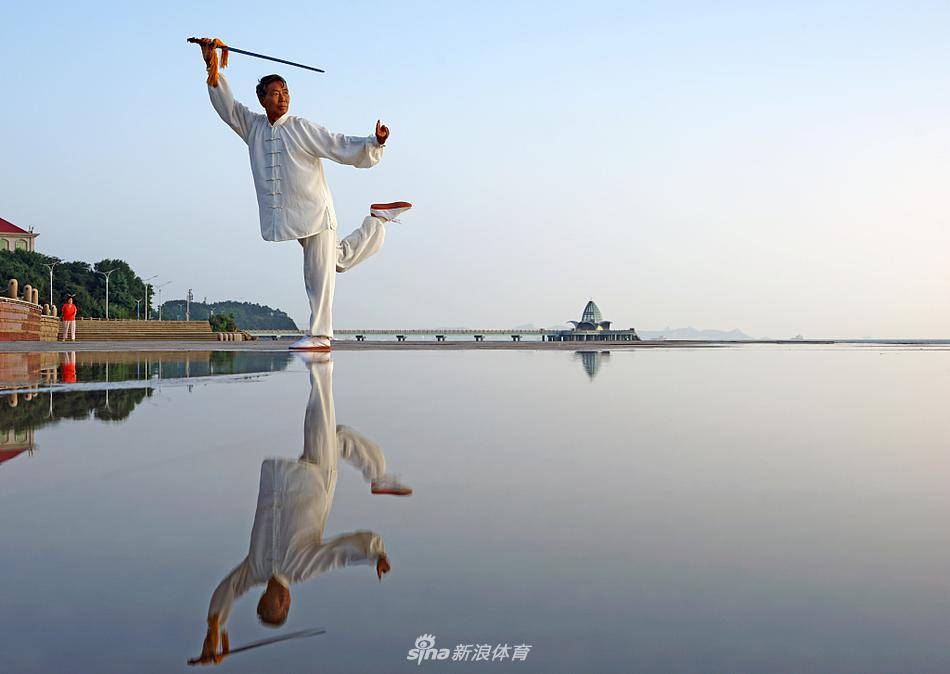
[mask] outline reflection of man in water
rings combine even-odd
[[[375,564],[378,579],[390,571],[390,564],[380,536],[370,531],[360,531],[325,539],[323,535],[336,486],[338,460],[342,458],[362,472],[365,479],[374,485],[373,493],[411,494],[411,490],[385,474],[385,459],[378,445],[348,427],[336,425],[332,388],[332,365],[327,355],[315,355],[308,359],[311,387],[304,428],[304,451],[299,459],[267,459],[262,464],[257,508],[252,529],[249,554],[215,589],[208,610],[208,630],[201,654],[201,662],[217,662],[229,649],[226,633],[223,629],[234,602],[255,585],[266,585],[256,608],[261,622],[275,627],[284,624],[290,608],[290,586],[335,568],[359,564]],[[219,631],[223,650],[217,654]]]

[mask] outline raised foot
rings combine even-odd
[[[396,201],[397,202],[371,204],[370,208],[370,215],[388,221],[393,221],[402,213],[410,209],[413,205],[408,202],[402,201]]]
[[[401,483],[396,477],[390,476],[384,476],[376,480],[373,480],[371,484],[371,494],[386,494],[400,496],[410,496],[413,492],[412,488]]]

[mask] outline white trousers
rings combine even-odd
[[[62,340],[66,341],[71,330],[72,336],[72,340],[75,341],[76,322],[74,319],[70,321],[63,321],[63,331]]]
[[[303,248],[305,284],[311,306],[310,335],[332,338],[332,307],[335,288],[335,274],[355,267],[380,249],[385,239],[385,221],[368,215],[364,220],[361,227],[337,243],[335,231],[327,230],[306,238],[298,240]]]
[[[325,484],[335,488],[337,466],[341,458],[361,472],[366,482],[370,482],[384,475],[386,470],[386,459],[379,445],[348,426],[337,425],[332,387],[333,362],[325,354],[308,354],[307,363],[310,374],[311,391],[305,415],[303,451],[300,460],[316,465],[324,475]]]

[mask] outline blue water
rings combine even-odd
[[[0,519],[0,672],[180,672],[200,652],[211,591],[247,554],[263,462],[271,456],[296,461],[302,453],[308,408],[331,397],[337,420],[377,445],[389,470],[414,489],[410,497],[373,495],[361,472],[341,459],[325,536],[368,530],[382,539],[393,569],[380,583],[370,565],[346,565],[292,586],[290,617],[279,631],[262,626],[254,614],[259,588],[237,601],[228,624],[232,647],[299,629],[322,626],[327,633],[235,654],[217,666],[231,672],[512,671],[541,672],[950,672],[950,537],[946,525],[950,508],[950,351],[944,349],[804,346],[590,352],[459,351],[341,352],[333,355],[330,388],[313,397],[312,365],[285,352],[217,354],[133,354],[103,363],[93,354],[77,354],[74,384],[64,354],[0,354],[0,384],[18,392],[0,399]],[[434,634],[436,649],[467,645],[531,645],[524,661],[408,660],[417,637]]]

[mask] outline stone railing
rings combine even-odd
[[[218,341],[234,341],[232,342],[250,341],[256,339],[245,331],[238,331],[236,332],[221,332],[215,333]]]
[[[56,341],[59,328],[59,321],[56,307],[48,304],[40,305],[39,298],[39,290],[28,284],[22,288],[22,295],[17,279],[10,279],[4,296],[0,296],[0,341]]]

